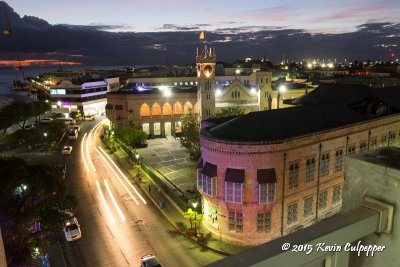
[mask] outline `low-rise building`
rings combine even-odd
[[[68,113],[80,111],[81,115],[92,115],[104,113],[107,100],[106,95],[112,88],[119,87],[119,81],[117,77],[113,79],[109,79],[89,82],[73,82],[68,80],[67,79],[56,85],[50,87],[50,94],[52,111],[56,113]]]
[[[197,87],[183,89],[177,88],[170,88],[163,90],[156,89],[140,90],[134,90],[111,92],[107,94],[106,116],[111,121],[111,128],[115,128],[120,129],[128,125],[134,125],[139,127],[145,132],[153,137],[167,136],[181,132],[181,117],[184,112],[188,112],[191,109],[196,116],[198,114],[197,93]]]

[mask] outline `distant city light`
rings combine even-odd
[[[312,64],[310,63],[308,63],[307,66],[310,70],[312,68]]]
[[[278,90],[280,91],[278,92],[282,92],[281,93],[286,91],[287,90],[286,86],[282,84],[283,85],[280,85]]]

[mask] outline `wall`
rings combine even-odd
[[[346,174],[345,187],[343,194],[343,212],[349,211],[361,205],[365,196],[371,197],[384,202],[395,205],[393,229],[391,235],[383,234],[376,234],[370,235],[362,240],[363,244],[387,246],[384,251],[376,254],[372,257],[361,257],[351,254],[350,261],[350,266],[361,266],[365,267],[386,266],[399,266],[400,236],[399,226],[400,222],[400,160],[400,148],[389,147],[381,149],[353,157],[348,157],[346,161],[345,170]]]
[[[340,211],[341,203],[332,204],[333,192],[333,186],[340,185],[343,190],[344,171],[334,172],[335,156],[336,149],[343,149],[344,157],[349,146],[355,144],[355,153],[359,154],[361,142],[377,138],[379,143],[382,136],[388,135],[389,131],[396,133],[396,140],[399,142],[400,114],[397,114],[372,120],[368,122],[355,124],[343,127],[277,142],[247,143],[221,141],[201,136],[202,156],[204,161],[217,165],[217,197],[209,197],[203,194],[205,204],[210,203],[218,208],[218,225],[212,224],[205,220],[204,225],[212,232],[228,242],[246,245],[254,245],[269,241],[281,235],[282,211],[282,184],[285,184],[285,191],[283,199],[283,231],[284,235],[301,228],[306,227],[316,222],[316,207],[314,207],[313,216],[304,218],[303,214],[304,208],[304,197],[313,196],[313,205],[317,204],[318,193],[328,189],[328,206],[318,211],[318,221],[331,216]],[[257,203],[257,190],[256,169],[275,168],[277,180],[275,198],[275,204],[265,207]],[[224,181],[226,168],[236,168],[245,170],[243,204],[235,204],[225,203]],[[321,154],[329,153],[329,175],[320,178],[319,184],[315,178],[313,182],[305,183],[305,164],[307,159],[312,156],[316,158],[316,178],[318,169],[319,149],[321,143]],[[270,233],[257,233],[256,214],[264,209],[272,209],[272,227]],[[244,229],[242,233],[234,231],[228,229],[228,209],[242,209],[244,218]],[[293,189],[288,188],[289,167],[290,162],[299,162],[299,185]],[[298,203],[298,220],[294,223],[287,225],[287,211],[290,203]],[[384,142],[383,146],[387,146],[388,142]],[[284,153],[286,153],[286,157],[284,165]]]

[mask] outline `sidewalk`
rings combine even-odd
[[[197,238],[193,236],[193,228],[191,228],[189,216],[186,216],[170,197],[160,188],[157,185],[144,171],[140,170],[142,180],[140,181],[135,180],[136,184],[139,185],[142,190],[159,210],[161,214],[165,217],[174,228],[178,232],[193,242],[204,248],[226,256],[238,253],[240,251],[248,247],[245,247],[234,245],[224,242],[211,234],[206,228],[202,227],[202,223],[200,220],[197,225],[197,232],[199,236],[201,233],[203,238]],[[124,151],[117,149],[114,154],[120,165],[124,166],[128,170],[132,169],[133,162],[130,163],[130,160]],[[194,219],[192,216],[192,225],[194,228]]]

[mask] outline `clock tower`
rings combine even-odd
[[[216,58],[215,49],[208,48],[205,44],[203,49],[197,49],[196,57],[197,73],[197,95],[199,110],[199,121],[207,119],[215,115],[215,76]]]

